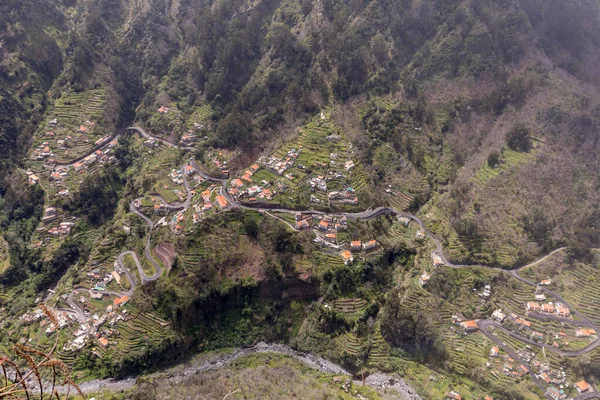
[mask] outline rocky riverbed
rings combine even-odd
[[[220,353],[184,367],[174,367],[163,372],[173,384],[183,383],[185,377],[207,371],[221,368],[241,357],[256,353],[263,353],[270,352],[289,356],[313,368],[322,372],[340,375],[351,375],[344,368],[325,359],[308,353],[299,352],[283,344],[261,342],[251,348],[238,348],[229,353]],[[376,389],[395,389],[400,395],[402,400],[423,400],[413,388],[399,376],[381,373],[375,373],[368,376],[365,380],[365,384]],[[102,391],[110,391],[115,392],[129,389],[135,385],[137,378],[134,377],[122,380],[111,379],[88,381],[80,385],[81,390],[86,394],[90,394]],[[59,393],[66,393],[67,387],[58,387]],[[358,380],[355,384],[362,384]]]

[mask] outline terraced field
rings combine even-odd
[[[382,367],[384,368],[388,365],[390,360],[389,355],[390,348],[381,333],[379,326],[376,326],[375,331],[371,338],[371,348],[368,359],[368,364],[374,366]]]
[[[340,268],[344,267],[344,263],[340,256],[332,254],[316,251],[313,252],[313,257],[316,267],[317,274],[329,268],[333,268],[337,267]]]
[[[13,299],[18,288],[19,287],[14,287],[8,288],[0,284],[0,306],[3,304],[7,304]]]
[[[101,118],[103,114],[106,101],[106,90],[101,88],[78,93],[71,92],[63,94],[56,102],[50,115],[50,119],[56,118],[59,122],[59,126],[63,124],[77,126],[87,120],[97,120]]]
[[[361,346],[360,342],[356,336],[352,333],[347,333],[336,339],[338,343],[346,353],[353,355],[358,355],[361,350]]]
[[[574,268],[566,269],[562,270],[564,275],[562,279],[568,286],[559,292],[572,306],[596,324],[600,324],[600,276],[598,276],[597,269],[592,266],[579,264]]]
[[[117,326],[120,336],[114,340],[118,342],[116,349],[121,352],[134,351],[142,351],[148,348],[149,344],[158,344],[163,340],[170,335],[170,330],[167,322],[147,313],[141,313],[129,304],[125,307],[130,315],[126,322],[120,322]]]
[[[488,166],[487,161],[476,174],[476,180],[480,185],[485,185],[496,177],[502,173],[511,171],[535,159],[537,153],[535,149],[527,153],[516,152],[507,148],[504,148],[500,157],[501,161],[500,165],[496,168],[492,168]]]
[[[354,317],[360,314],[365,310],[367,306],[367,302],[365,300],[357,298],[345,298],[341,299],[333,300],[333,309],[338,312],[342,313],[350,317]]]

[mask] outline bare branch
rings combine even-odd
[[[226,398],[240,391],[240,389],[238,389],[224,396],[223,400],[228,399]]]

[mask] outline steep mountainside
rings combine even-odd
[[[125,321],[109,333],[119,344],[62,347],[60,356],[85,378],[124,375],[152,368],[154,359],[173,361],[191,349],[204,350],[268,340],[285,340],[303,351],[316,351],[357,372],[369,366],[396,371],[415,371],[428,382],[433,370],[468,377],[478,396],[488,392],[515,398],[535,398],[541,386],[523,378],[513,394],[512,381],[490,379],[467,354],[470,345],[487,358],[489,338],[470,339],[454,335],[454,314],[483,320],[497,308],[519,307],[533,296],[532,282],[511,282],[503,271],[468,269],[441,272],[424,288],[438,265],[434,253],[443,247],[448,263],[516,269],[562,246],[569,248],[565,264],[580,272],[596,261],[592,249],[600,246],[600,3],[592,0],[5,0],[0,5],[0,286],[0,328],[8,333],[0,342],[0,350],[34,335],[49,349],[53,331],[34,330],[20,318],[41,300],[88,322],[89,307],[112,314],[126,297]],[[359,236],[367,243],[376,240],[377,251],[353,256],[349,251]],[[302,216],[295,211],[317,209],[315,230],[301,231]],[[470,298],[491,281],[498,296],[491,303]],[[411,223],[378,214],[378,206],[411,213]],[[316,230],[340,225],[342,211],[351,219],[349,226],[321,238]],[[593,352],[589,362],[567,367],[585,376],[599,356]],[[568,297],[568,301],[594,309],[597,300]],[[108,288],[102,281],[114,270],[120,282]],[[233,197],[243,189],[250,194],[237,203]],[[319,212],[339,213],[326,222]],[[442,394],[441,383],[427,393]],[[63,331],[60,344],[72,343]]]
[[[209,104],[213,110],[214,144],[251,150],[289,135],[294,122],[329,103],[353,108],[339,114],[341,122],[356,132],[355,141],[365,144],[364,160],[371,165],[376,184],[394,182],[431,208],[430,219],[451,221],[435,229],[451,243],[456,261],[497,263],[506,266],[518,264],[559,243],[595,241],[598,216],[592,212],[598,201],[597,178],[587,173],[597,168],[598,96],[597,60],[599,56],[598,5],[591,1],[564,2],[514,1],[389,2],[383,1],[214,1],[105,0],[81,1],[53,5],[49,2],[33,8],[25,1],[7,3],[6,38],[2,47],[3,87],[13,89],[3,102],[5,109],[14,109],[4,127],[6,145],[14,148],[28,136],[16,135],[15,124],[30,120],[46,107],[45,92],[55,98],[68,91],[79,91],[101,86],[110,88],[104,121],[106,128],[138,120],[156,132],[181,135],[186,126],[175,121],[150,118],[157,107],[172,105],[185,116],[193,114],[197,105]],[[489,153],[505,148],[507,133],[517,124],[524,124],[535,140],[534,149],[526,154],[503,153],[498,169],[484,168]],[[384,150],[387,145],[397,152],[396,161],[382,170],[373,157]],[[390,95],[387,106],[367,101],[368,96]]]

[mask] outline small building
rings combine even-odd
[[[116,282],[119,284],[121,283],[121,278],[120,274],[116,271],[112,271],[111,274]]]
[[[228,203],[226,198],[224,197],[225,196],[219,195],[216,197],[216,201],[219,206],[222,210],[227,208],[228,207]]]
[[[556,309],[556,314],[561,317],[570,317],[571,313],[570,314],[570,309],[561,304],[557,304]]]
[[[540,281],[539,285],[543,286],[547,286],[551,284],[552,282],[552,280],[548,278],[549,279],[545,279],[541,281]]]
[[[502,311],[501,309],[496,309],[492,314],[492,318],[497,321],[502,323],[505,320],[506,316]]]
[[[340,255],[346,265],[352,262],[353,262],[353,256],[351,252],[347,250],[340,253]]]
[[[431,254],[433,264],[436,268],[444,265],[444,263],[439,253],[434,251]]]
[[[310,224],[309,223],[307,220],[300,220],[296,222],[294,226],[296,230],[306,229],[310,228]]]
[[[497,346],[493,346],[490,351],[490,357],[494,357],[495,358],[499,357],[499,347]]]
[[[57,212],[55,208],[53,207],[47,207],[45,211],[44,215],[42,218],[42,222],[44,223],[48,223],[54,221],[57,217]]]
[[[109,342],[106,338],[102,337],[98,339],[98,342],[101,347],[105,349],[109,347]]]
[[[125,305],[126,305],[129,300],[129,296],[125,295],[114,299],[113,302],[114,309],[116,309]]]
[[[427,285],[431,277],[431,275],[426,272],[425,270],[419,278],[419,283],[422,287],[423,286]]]
[[[410,219],[409,218],[405,216],[399,215],[397,218],[398,222],[402,225],[406,227],[409,225],[410,221]]]
[[[325,236],[326,240],[328,240],[330,242],[335,242],[337,239],[337,234],[335,233],[327,233]]]
[[[529,328],[531,328],[531,322],[525,320],[520,318],[518,318],[515,320],[515,324]]]
[[[319,230],[326,231],[329,229],[329,222],[322,220],[321,220],[318,225],[317,227]]]
[[[350,248],[351,251],[361,251],[362,249],[362,244],[360,240],[355,240],[357,241],[351,241]]]
[[[426,234],[422,229],[418,230],[415,236],[417,240],[424,240],[426,238]]]
[[[461,327],[464,329],[465,333],[474,332],[478,330],[478,328],[475,320],[469,320],[468,321],[464,321],[461,323]]]
[[[591,385],[584,380],[581,380],[574,384],[574,386],[578,392],[580,394],[587,393],[592,391],[592,389]]]
[[[536,302],[528,302],[526,305],[526,307],[528,311],[539,312],[541,308],[540,304]]]
[[[595,329],[587,328],[578,328],[576,332],[576,337],[581,338],[588,338],[592,336],[596,335],[596,333]]]
[[[449,400],[462,400],[462,396],[458,393],[455,391],[451,391],[446,395],[446,399]]]
[[[553,304],[551,303],[546,303],[541,305],[541,311],[545,313],[552,314],[555,312],[555,308]]]
[[[370,240],[362,245],[363,250],[366,251],[371,250],[377,248],[379,244],[378,243],[376,240]]]
[[[38,184],[40,182],[40,178],[36,175],[34,174],[32,174],[28,176],[28,180],[29,184],[34,185]]]

